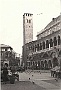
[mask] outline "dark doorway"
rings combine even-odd
[[[58,66],[58,60],[55,56],[53,59],[53,67]]]
[[[41,69],[44,69],[44,63],[45,62],[41,61]]]
[[[40,61],[38,61],[38,69],[40,69]]]
[[[8,64],[6,63],[5,64],[8,68]]]
[[[48,69],[48,65],[46,59],[44,62],[44,69],[47,70]]]
[[[48,62],[48,68],[51,69],[52,68],[52,64],[50,59]]]

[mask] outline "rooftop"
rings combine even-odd
[[[0,47],[4,48],[7,47],[12,49],[12,47],[8,45],[2,44],[0,44]]]
[[[43,29],[39,32],[37,33],[37,37],[39,35],[49,28],[56,22],[60,22],[61,18],[61,13],[58,17],[54,18],[52,18],[52,21]]]

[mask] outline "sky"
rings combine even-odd
[[[33,40],[36,40],[37,39],[36,34],[37,36],[37,32],[41,31],[52,19],[53,18],[58,16],[59,15],[60,15],[61,6],[60,3],[61,5],[61,0],[1,0],[0,6],[1,8],[0,17],[1,15],[0,20],[1,25],[0,32],[0,44],[3,44],[11,46],[15,52],[20,54],[22,55],[23,38],[23,14],[26,13],[32,13],[33,15]]]

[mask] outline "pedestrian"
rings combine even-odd
[[[4,65],[3,72],[3,81],[5,85],[8,80],[8,72],[7,65]]]
[[[16,74],[15,73],[16,69],[15,71],[15,66],[12,66],[11,69],[12,74]]]

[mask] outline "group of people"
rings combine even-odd
[[[10,76],[8,68],[8,65],[6,63],[1,71],[1,82],[2,80],[4,84],[8,83],[6,82],[9,81],[9,76]],[[9,68],[11,69],[10,70],[13,76],[13,73],[15,73],[15,69],[14,66]]]
[[[1,77],[1,78],[5,84],[8,80],[8,69],[6,64],[5,64],[2,70]]]

